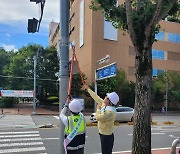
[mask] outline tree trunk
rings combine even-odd
[[[149,45],[145,44],[145,41],[143,45],[147,47],[140,48],[136,47],[136,80],[135,105],[134,122],[133,137],[132,150],[132,154],[150,154],[151,152],[151,123],[150,119],[151,111],[151,95],[152,75],[152,46],[149,42]]]

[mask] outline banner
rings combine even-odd
[[[27,90],[1,90],[0,93],[1,93],[0,96],[7,97],[33,97],[33,91]]]

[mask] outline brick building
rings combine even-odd
[[[107,55],[110,55],[110,59],[109,63],[97,65],[98,68],[112,63],[116,61],[117,68],[122,68],[126,72],[128,80],[135,81],[135,77],[134,73],[135,67],[135,55],[133,46],[130,39],[129,35],[120,30],[114,28],[110,22],[105,20],[103,14],[100,12],[95,12],[89,9],[89,6],[92,0],[79,0],[77,1],[71,0],[70,7],[70,16],[73,16],[70,22],[70,40],[75,44],[76,48],[76,52],[82,72],[84,72],[88,78],[88,83],[94,82],[94,76],[96,62]],[[153,49],[152,53],[153,57],[153,76],[156,76],[164,71],[172,71],[180,73],[180,24],[162,20],[160,23],[161,27],[161,31],[155,36],[158,41],[153,44]],[[57,39],[59,36],[59,24],[52,22],[49,29],[49,45],[53,45],[57,47]],[[72,55],[72,52],[70,52],[70,59]]]

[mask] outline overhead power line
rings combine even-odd
[[[1,34],[5,34],[18,35],[26,35],[27,37],[31,36],[26,34],[28,33],[17,33],[5,31],[0,31]],[[48,37],[48,34],[45,34],[40,33],[36,34],[36,37]]]
[[[35,78],[25,77],[20,77],[8,76],[0,75],[0,77],[6,78],[10,78],[23,79],[33,80]],[[37,80],[46,81],[52,81],[57,82],[57,80],[49,79],[36,78]]]

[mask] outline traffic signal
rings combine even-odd
[[[37,32],[37,28],[38,20],[34,18],[32,19],[28,19],[28,33],[33,33]]]

